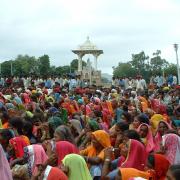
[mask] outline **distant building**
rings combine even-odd
[[[96,45],[93,44],[89,39],[89,37],[87,37],[87,39],[84,44],[80,45],[76,50],[72,50],[73,53],[77,54],[78,58],[78,68],[76,72],[77,75],[80,75],[82,80],[89,81],[90,85],[94,84],[98,86],[101,85],[101,72],[97,67],[97,60],[99,55],[103,54],[103,50],[99,50]],[[89,58],[87,61],[87,63],[86,67],[82,67],[82,59],[85,54],[92,54],[94,57],[94,68],[92,65]]]

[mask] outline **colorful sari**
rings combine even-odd
[[[135,168],[139,170],[144,170],[145,164],[146,164],[147,156],[146,150],[143,144],[140,142],[136,140],[132,139],[130,139],[129,142],[129,149],[127,157],[126,157],[123,162],[123,160],[121,160],[118,162],[118,166],[122,168]]]
[[[60,142],[56,142],[56,147],[55,147],[58,158],[58,166],[61,165],[62,161],[62,160],[66,155],[71,154],[78,154],[79,152],[79,151],[75,145],[67,141],[58,141]]]
[[[70,155],[66,155],[64,159],[62,161],[64,166],[68,168],[69,169],[68,174],[68,179],[71,180],[92,180],[92,178],[90,174],[89,170],[85,161],[84,158],[79,155],[75,154],[68,154]]]
[[[162,122],[166,125],[168,129],[172,129],[170,125],[165,121],[160,121],[157,128],[156,134],[154,138],[154,142],[155,146],[154,150],[156,151],[160,150],[160,145],[162,141],[162,137],[159,132],[158,130],[159,128],[159,124]]]
[[[147,126],[148,130],[147,136],[145,138],[145,142],[144,142],[146,150],[147,153],[151,153],[150,152],[154,151],[155,146],[152,132],[151,131],[150,125],[149,127],[148,125],[144,123],[142,124],[138,127],[138,133],[140,130],[141,126]]]
[[[98,130],[94,132],[93,131],[92,136],[102,145],[103,149],[102,148],[101,152],[98,153],[96,149],[92,144],[90,145],[85,149],[80,151],[80,154],[85,156],[92,157],[96,157],[96,156],[102,159],[103,161],[104,157],[104,149],[111,146],[110,138],[108,133],[107,133],[103,130]]]
[[[13,180],[10,167],[8,162],[6,158],[6,156],[0,143],[0,179],[3,180]]]
[[[59,168],[50,166],[48,165],[45,170],[43,180],[68,180],[67,176],[62,172]]]
[[[174,134],[167,134],[163,136],[162,137],[162,145],[164,146],[165,150],[165,154],[164,154],[167,159],[170,163],[171,165],[174,164],[180,164],[180,137],[178,135]]]
[[[147,172],[141,171],[134,168],[120,168],[121,176],[122,180],[129,180],[130,178],[139,177],[146,179],[148,179],[152,176]]]
[[[28,146],[28,145],[25,141],[21,136],[17,136],[19,137],[15,137],[9,140],[9,142],[12,146],[15,152],[15,154],[16,158],[20,158],[24,156],[24,147]]]
[[[155,134],[156,131],[158,127],[159,123],[159,122],[164,120],[162,115],[160,114],[155,114],[151,117],[150,121],[153,134]]]
[[[34,145],[30,145],[24,148],[24,152],[25,156],[28,160],[28,172],[30,176],[31,178],[31,176],[36,174],[38,169],[37,170],[37,165],[40,165],[45,163],[45,162],[48,158],[42,146],[43,145],[35,144]]]
[[[168,171],[170,164],[168,160],[166,159],[164,155],[158,154],[154,154],[154,163],[155,167],[154,165],[155,175],[155,180],[165,180],[167,171]]]

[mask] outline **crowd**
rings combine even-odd
[[[180,179],[180,86],[175,83],[164,82],[159,86],[157,78],[148,84],[140,75],[135,78],[113,78],[111,88],[91,86],[86,82],[77,77],[65,78],[21,78],[15,77],[1,78],[0,83],[0,180],[7,180],[72,180],[131,180],[135,179],[158,180],[176,180]]]

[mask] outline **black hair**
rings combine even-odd
[[[12,132],[10,131],[12,130],[7,129],[3,129],[0,131],[0,136],[1,134],[2,138],[8,141],[12,138],[14,137]]]
[[[21,118],[19,117],[14,117],[9,120],[9,124],[14,128],[16,128],[19,135],[20,135],[24,134],[22,132],[23,123]]]
[[[26,121],[23,121],[23,130],[27,132],[27,135],[32,135],[33,127],[32,123],[28,121],[24,120]]]
[[[172,173],[172,175],[176,178],[174,179],[178,180],[180,176],[180,164],[176,164],[178,165],[171,165],[169,169]]]
[[[141,142],[140,136],[137,131],[133,130],[126,130],[125,132],[124,130],[124,135],[128,137],[130,139],[134,139],[140,142]]]
[[[149,118],[146,116],[148,115],[146,115],[142,113],[143,114],[138,115],[137,118],[141,123],[144,123],[149,125]]]
[[[123,121],[124,122],[117,122],[116,125],[117,126],[121,129],[122,133],[123,132],[129,129],[129,124],[128,123]]]

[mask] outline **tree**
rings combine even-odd
[[[171,74],[173,74],[177,76],[177,66],[176,65],[171,63],[172,64],[168,64],[170,65],[164,69],[164,71],[166,75]]]
[[[39,71],[42,76],[48,76],[50,72],[49,73],[50,69],[50,60],[48,55],[44,55],[38,58],[38,63]]]
[[[121,61],[117,67],[114,67],[114,71],[113,73],[114,77],[123,77],[127,76],[128,77],[132,77],[136,75],[136,71],[132,66],[130,63],[121,63]]]
[[[70,64],[71,68],[71,72],[73,72],[74,73],[77,69],[78,71],[78,59],[73,59],[75,60],[72,60]],[[82,60],[82,66],[86,66],[86,62]]]
[[[147,62],[145,61],[149,59],[149,57],[145,55],[144,51],[141,52],[137,54],[132,54],[132,61],[130,61],[130,62],[132,66],[136,71],[137,74],[142,74],[147,70],[145,69]]]
[[[169,63],[164,59],[162,59],[160,55],[161,55],[161,51],[159,50],[157,50],[154,54],[153,52],[153,56],[150,60],[151,66],[151,70],[153,73],[154,74],[161,74],[164,68],[165,69],[168,65]]]

